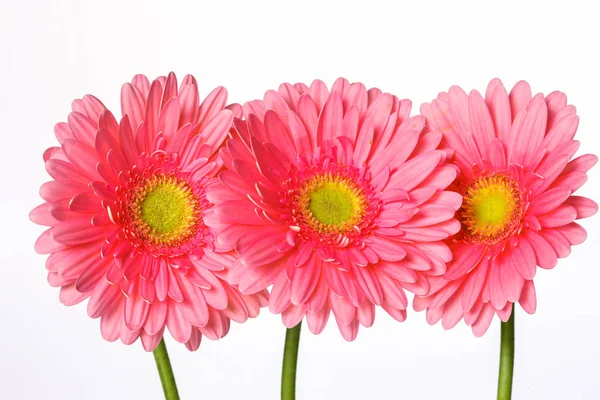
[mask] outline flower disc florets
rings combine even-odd
[[[374,194],[365,173],[357,168],[336,163],[327,157],[323,162],[305,170],[294,173],[291,178],[283,183],[283,187],[287,190],[284,195],[284,203],[288,208],[288,218],[290,226],[293,230],[297,231],[300,238],[318,243],[343,247],[350,244],[360,245],[365,238],[371,235],[373,226],[373,219],[381,206],[380,201]]]
[[[125,183],[115,189],[118,198],[114,205],[113,219],[121,224],[123,238],[129,240],[138,251],[149,253],[157,257],[161,256],[176,257],[188,254],[201,254],[201,248],[213,240],[205,240],[211,233],[204,223],[202,216],[211,205],[206,198],[205,190],[206,178],[194,180],[190,173],[181,171],[176,160],[160,151],[149,157],[142,156],[140,165],[149,164],[144,170],[140,170],[137,166],[133,167],[123,179]]]
[[[521,223],[524,209],[523,195],[517,182],[507,174],[497,174],[480,176],[472,180],[464,193],[462,206],[458,213],[458,217],[461,222],[466,239],[477,243],[494,244],[509,237]]]

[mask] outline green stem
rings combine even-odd
[[[166,400],[179,400],[179,396],[173,372],[164,340],[163,338],[160,343],[153,352],[155,359],[161,382]]]
[[[299,343],[301,327],[301,322],[293,328],[287,329],[286,334],[283,361],[281,391],[281,400],[295,400],[296,375],[296,371]]]
[[[500,400],[510,400],[512,395],[513,368],[514,366],[514,318],[515,310],[513,305],[511,315],[508,321],[501,323],[501,337],[500,358],[497,399]]]

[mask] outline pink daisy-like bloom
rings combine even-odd
[[[192,350],[197,350],[203,334],[214,341],[228,333],[231,319],[240,323],[259,314],[260,307],[267,304],[266,292],[245,296],[223,279],[237,257],[233,250],[216,243],[219,229],[209,228],[205,222],[215,211],[206,196],[206,189],[216,182],[215,176],[222,166],[218,152],[230,129],[234,112],[241,113],[239,105],[225,109],[227,94],[223,87],[216,88],[201,104],[196,79],[187,75],[179,88],[174,73],[151,82],[141,74],[122,87],[121,98],[123,118],[118,122],[99,100],[89,95],[74,101],[67,122],[56,124],[55,133],[61,146],[49,148],[44,154],[45,168],[54,180],[43,184],[39,193],[45,202],[30,213],[31,221],[49,227],[37,240],[35,248],[38,253],[49,254],[46,264],[49,284],[61,288],[59,298],[64,305],[74,305],[90,297],[87,308],[90,318],[101,318],[101,334],[107,340],[130,344],[140,338],[145,349],[150,352],[158,345],[166,326],[174,338]]]
[[[269,306],[272,313],[282,313],[283,325],[294,328],[306,315],[309,328],[315,335],[323,331],[332,310],[343,337],[349,341],[355,339],[360,324],[368,328],[374,322],[375,306],[380,306],[398,321],[405,321],[407,301],[404,289],[424,295],[430,290],[426,277],[442,275],[451,256],[450,249],[440,241],[458,232],[460,225],[454,216],[462,201],[458,194],[444,190],[457,176],[457,167],[445,163],[447,152],[437,149],[443,136],[437,132],[422,134],[425,123],[423,116],[409,117],[411,103],[376,89],[367,90],[363,84],[337,79],[330,92],[323,82],[316,80],[309,87],[303,84],[282,84],[278,91],[267,91],[263,101],[252,101],[244,105],[245,120],[234,120],[238,136],[227,141],[220,153],[228,170],[218,175],[221,183],[208,189],[208,199],[216,204],[216,219],[206,222],[223,232],[216,240],[226,247],[232,246],[242,255],[230,271],[230,279],[238,284],[242,293],[253,294],[273,284]]]
[[[427,131],[443,133],[446,145],[454,151],[454,162],[461,172],[455,183],[456,190],[463,195],[463,205],[456,215],[462,225],[461,232],[447,241],[455,256],[445,275],[431,278],[431,292],[425,297],[415,298],[414,305],[417,311],[427,309],[427,321],[433,325],[441,319],[444,329],[450,329],[463,319],[477,337],[486,333],[495,313],[503,321],[508,321],[515,301],[529,314],[536,311],[536,298],[534,281],[537,266],[551,270],[557,263],[557,259],[567,257],[573,245],[582,243],[586,237],[586,231],[573,220],[595,215],[598,207],[591,199],[572,195],[587,179],[586,172],[598,161],[595,155],[587,154],[571,160],[580,144],[573,139],[579,122],[575,107],[567,104],[566,96],[560,92],[554,92],[545,97],[541,93],[533,96],[527,82],[518,82],[508,95],[500,80],[494,79],[489,84],[484,98],[475,89],[468,95],[459,87],[451,87],[448,93],[442,93],[430,104],[424,104],[420,110],[427,119]]]

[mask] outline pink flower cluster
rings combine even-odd
[[[573,158],[580,144],[574,139],[579,117],[562,92],[532,95],[529,85],[520,81],[509,93],[497,78],[491,81],[484,96],[454,86],[421,108],[421,115],[411,115],[411,101],[340,78],[329,88],[318,79],[310,84],[286,84],[266,92],[263,99],[228,106],[225,88],[217,88],[201,101],[197,81],[187,75],[179,86],[174,74],[151,81],[140,74],[123,86],[121,96],[122,116],[119,120],[93,95],[74,101],[67,121],[55,125],[59,145],[44,152],[44,162],[51,179],[39,189],[44,202],[30,213],[31,221],[48,227],[35,244],[36,252],[47,255],[48,283],[61,288],[59,298],[67,306],[87,300],[88,316],[99,319],[103,338],[131,344],[139,338],[147,352],[156,349],[167,327],[174,339],[195,351],[204,335],[213,341],[227,335],[231,320],[240,323],[257,316],[262,306],[282,316],[285,327],[293,327],[306,318],[309,329],[316,335],[325,328],[331,313],[344,339],[355,340],[360,326],[372,326],[377,305],[400,323],[406,319],[408,304],[407,291],[414,294],[414,310],[426,310],[428,322],[450,329],[463,319],[478,337],[486,332],[495,313],[506,322],[517,301],[528,314],[536,311],[534,279],[537,267],[551,269],[587,236],[585,230],[574,221],[597,213],[594,201],[573,194],[587,179],[586,173],[598,159],[589,154]]]

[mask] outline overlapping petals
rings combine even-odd
[[[591,200],[574,194],[587,180],[587,171],[598,161],[596,156],[588,154],[572,159],[579,147],[579,142],[573,139],[578,125],[575,107],[567,104],[566,96],[560,92],[533,95],[527,82],[518,82],[509,94],[497,78],[490,82],[484,97],[472,90],[468,95],[459,87],[451,87],[448,93],[441,93],[432,103],[423,105],[421,111],[427,120],[427,131],[431,133],[442,132],[445,144],[455,152],[453,161],[460,170],[455,189],[468,200],[468,189],[483,179],[500,179],[517,191],[504,228],[486,236],[469,228],[468,216],[462,219],[463,230],[448,242],[455,256],[445,275],[430,278],[431,289],[427,297],[415,298],[415,309],[420,310],[427,309],[427,321],[432,324],[441,320],[444,328],[449,329],[463,319],[478,337],[485,334],[495,313],[505,322],[510,316],[513,303],[518,302],[527,313],[534,313],[536,308],[536,295],[533,281],[537,266],[551,270],[557,263],[557,259],[568,256],[572,246],[584,242],[587,233],[575,220],[588,217],[596,213],[597,205]]]
[[[227,95],[224,88],[217,88],[201,103],[196,80],[187,75],[179,88],[174,74],[151,81],[139,74],[123,86],[121,94],[122,118],[119,122],[96,97],[90,96],[74,101],[67,122],[57,124],[54,131],[61,146],[48,149],[44,155],[46,169],[53,179],[42,186],[40,193],[45,202],[31,212],[30,217],[36,223],[50,227],[40,236],[35,246],[37,252],[50,255],[47,260],[48,280],[52,286],[61,287],[59,300],[66,305],[73,305],[89,298],[88,313],[92,318],[101,318],[101,335],[110,342],[119,339],[128,345],[140,338],[146,350],[151,351],[159,344],[166,326],[174,338],[192,350],[198,349],[202,335],[215,340],[228,333],[230,321],[243,322],[249,317],[255,317],[268,300],[265,292],[257,291],[252,295],[244,295],[226,282],[225,275],[237,258],[233,249],[214,242],[219,230],[207,226],[204,221],[214,213],[214,207],[206,198],[206,188],[215,183],[214,177],[222,165],[217,152],[229,132],[234,114],[242,112],[239,106],[225,107]],[[161,231],[150,231],[139,208],[145,188],[153,182],[168,188],[181,198],[187,220],[177,221],[182,227],[171,236]]]
[[[376,306],[381,306],[398,321],[405,320],[407,301],[404,289],[423,295],[429,291],[428,277],[444,275],[451,254],[447,246],[440,241],[456,233],[461,226],[453,216],[461,203],[461,195],[444,190],[457,176],[458,167],[446,164],[448,153],[438,148],[443,136],[438,132],[423,133],[425,120],[422,116],[409,117],[411,103],[375,89],[367,90],[364,85],[338,79],[330,90],[320,81],[314,81],[310,86],[283,84],[278,91],[267,91],[263,101],[253,101],[244,105],[244,119],[233,122],[238,135],[228,141],[221,155],[227,170],[219,175],[220,184],[211,186],[206,194],[217,210],[205,223],[212,228],[222,230],[216,242],[225,247],[234,247],[241,257],[230,270],[230,278],[246,294],[257,293],[273,284],[269,305],[272,312],[281,314],[285,325],[292,328],[306,316],[310,330],[317,335],[324,329],[332,310],[341,333],[346,340],[354,340],[360,324],[367,327],[373,324]],[[349,196],[354,208],[347,222],[338,215],[319,217],[309,211],[311,190],[318,185],[331,189],[336,196]]]

